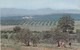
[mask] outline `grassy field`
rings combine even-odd
[[[62,47],[57,47],[57,45],[55,44],[38,44],[38,46],[37,47],[29,46],[25,46],[20,43],[16,43],[15,45],[15,42],[11,40],[6,39],[2,39],[1,42],[1,50],[80,50],[80,43],[72,43],[72,47],[70,47],[67,45],[66,44],[67,47],[66,48]]]

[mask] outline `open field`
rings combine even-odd
[[[54,43],[52,47],[52,44],[51,47],[48,43],[48,45],[44,44],[46,45],[43,44],[44,46],[41,45],[36,47],[29,46],[31,47],[23,46],[17,48],[17,46],[11,47],[10,46],[6,47],[1,47],[1,50],[80,50],[80,44],[78,43],[74,44],[73,44],[71,48],[67,47],[68,48],[60,47],[61,48],[57,47]],[[9,43],[9,45],[10,45],[10,44]]]
[[[0,26],[1,30],[14,30],[12,29],[16,26],[14,25],[6,25],[4,26]]]

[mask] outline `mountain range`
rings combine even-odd
[[[41,15],[54,14],[61,14],[65,13],[74,14],[80,14],[80,10],[69,9],[67,10],[54,10],[50,8],[47,8],[35,10],[30,10],[24,9],[12,8],[1,8],[0,11],[1,17],[4,16],[21,16],[34,15]]]

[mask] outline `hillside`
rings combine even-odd
[[[41,9],[35,10],[31,10],[23,9],[11,8],[2,8],[0,9],[1,13],[1,16],[18,16],[31,15],[40,15],[53,14],[60,14],[67,13],[76,14],[80,14],[80,10],[69,9],[67,10],[55,10],[48,8]]]

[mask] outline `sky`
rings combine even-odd
[[[71,9],[80,10],[80,0],[0,0],[0,8],[13,8],[26,9],[33,9],[31,10],[36,9],[50,8],[55,10],[56,8],[56,10],[65,9]]]

